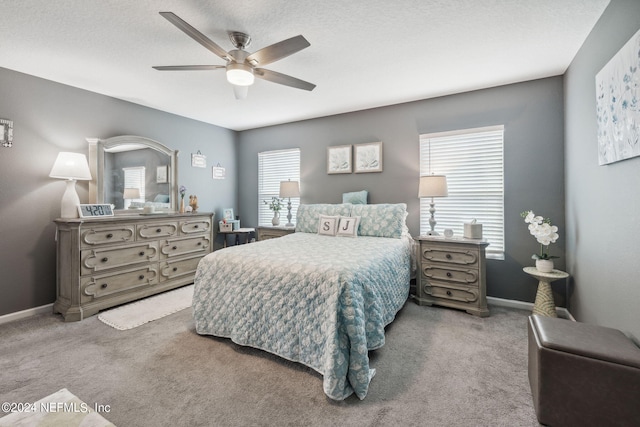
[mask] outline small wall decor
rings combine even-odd
[[[191,163],[192,167],[206,168],[206,156],[201,153],[199,149],[196,154],[192,153],[191,158]]]
[[[167,183],[168,181],[168,165],[165,165],[157,167],[156,182],[159,183]]]
[[[230,221],[234,220],[234,213],[233,208],[227,208],[223,210],[223,219],[226,221]]]
[[[333,174],[352,173],[352,145],[343,145],[341,146],[333,146],[327,147],[327,174]]]
[[[375,142],[373,143],[356,144],[354,147],[355,165],[355,173],[378,172],[382,172],[382,142]]]
[[[212,178],[215,179],[225,179],[226,175],[226,171],[224,167],[221,167],[220,163],[216,164],[218,165],[212,168]]]
[[[638,82],[640,78],[640,31],[638,31],[616,54],[602,69],[596,76],[596,104],[598,131],[598,150],[599,164],[603,165],[634,157],[640,156],[640,86]]]
[[[0,141],[3,147],[7,147],[8,148],[12,147],[13,135],[13,121],[5,119],[0,119]]]

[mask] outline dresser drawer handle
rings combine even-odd
[[[105,283],[101,285],[102,290],[103,289],[106,289],[108,286],[109,285]]]
[[[447,296],[452,296],[452,292],[449,290],[446,291]]]
[[[197,224],[193,227],[197,229],[198,227],[199,229],[199,224],[198,226]]]
[[[139,275],[139,280],[142,280],[146,277],[144,275]]]
[[[157,231],[155,232],[159,233],[163,230],[160,228],[159,228],[155,230]]]
[[[106,235],[106,238],[109,239],[113,238],[113,234],[111,233],[110,233]]]
[[[450,278],[451,276],[452,278],[452,276],[451,272],[447,272],[446,275],[446,276]]]
[[[144,253],[146,252],[143,251],[139,252],[140,257],[141,256],[144,256],[146,254]]]
[[[177,267],[173,267],[173,271],[175,272],[179,269]]]
[[[450,260],[451,258],[452,260],[452,258],[451,254],[446,254],[446,258]]]
[[[201,246],[202,244],[202,242],[198,242],[197,245],[197,246]]]
[[[104,263],[108,262],[108,257],[105,257],[101,259],[101,262]]]
[[[172,248],[173,250],[177,250],[177,246],[173,246]]]

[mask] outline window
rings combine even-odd
[[[460,131],[420,135],[420,175],[428,175],[432,173],[441,174],[447,176],[448,197],[434,199],[435,203],[437,227],[441,234],[444,229],[452,229],[457,236],[463,236],[463,224],[474,219],[483,225],[483,237],[491,243],[487,248],[487,258],[504,259],[504,186],[503,147],[504,125]],[[429,221],[430,216],[429,209],[430,198],[421,198],[420,203],[420,234],[425,234],[430,230]]]
[[[145,167],[140,167],[131,167],[123,168],[124,176],[124,188],[135,188],[139,189],[140,194],[140,198],[128,199],[124,199],[124,209],[127,209],[132,202],[145,202]]]
[[[300,151],[297,147],[293,149],[263,152],[258,154],[259,159],[258,184],[258,225],[272,225],[271,221],[273,217],[273,213],[265,202],[270,203],[273,197],[279,197],[280,182],[288,180],[300,182]],[[298,198],[291,198],[292,210],[292,222],[295,223],[296,214],[300,199]],[[285,199],[283,208],[280,212],[281,218],[281,225],[286,223],[288,199]]]

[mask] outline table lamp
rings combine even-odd
[[[125,188],[123,192],[123,199],[132,201],[134,199],[139,199],[140,197],[140,190],[137,188]],[[130,204],[129,206],[125,206],[125,208],[130,207]]]
[[[291,197],[299,197],[300,195],[299,185],[298,181],[281,181],[280,184],[279,198],[288,198],[288,203],[287,207],[288,211],[287,218],[288,222],[284,225],[287,227],[293,227],[291,209]]]
[[[75,186],[77,180],[91,180],[92,178],[89,168],[86,156],[84,154],[67,152],[60,152],[57,157],[49,176],[50,178],[66,179],[66,188],[61,201],[61,218],[77,218],[79,215],[77,208],[80,202]]]
[[[431,197],[430,207],[429,211],[431,215],[429,221],[431,230],[426,235],[436,236],[439,235],[435,230],[436,221],[434,216],[435,212],[435,208],[434,197],[446,197],[448,194],[446,176],[442,175],[433,175],[420,176],[418,198]]]

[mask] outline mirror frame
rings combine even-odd
[[[170,212],[178,212],[177,182],[178,176],[178,150],[173,150],[158,142],[148,138],[131,135],[124,135],[106,139],[88,138],[86,139],[89,144],[89,162],[91,174],[93,178],[89,183],[89,203],[104,203],[104,152],[108,149],[125,145],[137,145],[156,150],[169,156],[170,160],[170,170],[168,176],[169,180],[170,202]]]

